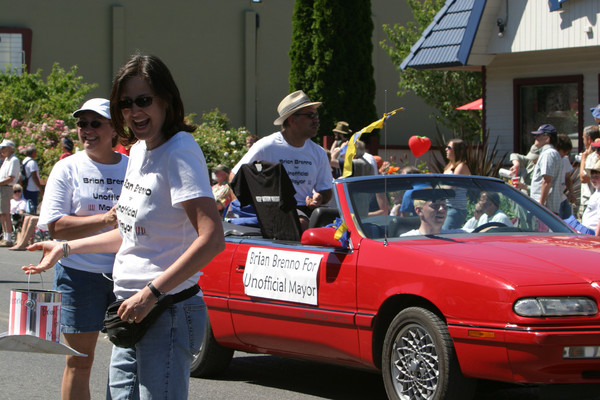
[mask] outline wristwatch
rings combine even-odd
[[[157,299],[157,300],[161,298],[164,295],[157,289],[156,289],[152,283],[153,282],[148,282],[147,286],[155,296]]]

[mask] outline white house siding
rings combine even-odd
[[[599,93],[598,92],[600,68],[600,51],[596,48],[580,48],[559,50],[497,55],[487,67],[486,84],[486,100],[487,104],[486,117],[486,123],[492,143],[498,138],[499,147],[501,152],[513,152],[513,126],[514,122],[513,107],[513,79],[578,75],[583,75],[584,121],[584,126],[592,124],[593,120],[589,108],[598,104]]]
[[[505,29],[504,37],[492,36],[488,46],[488,52],[493,54],[516,52],[595,46],[600,45],[600,33],[597,22],[600,12],[600,0],[571,0],[564,3],[560,11],[549,12],[549,4],[547,0],[509,0],[508,5],[508,22]],[[496,18],[500,18],[506,21],[506,3],[502,2],[499,13]],[[497,34],[497,26],[492,27]]]

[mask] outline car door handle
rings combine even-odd
[[[237,265],[235,271],[238,272],[244,272],[245,268],[245,265]]]

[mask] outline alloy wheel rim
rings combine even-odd
[[[394,388],[399,397],[404,400],[419,400],[431,399],[435,395],[439,380],[439,358],[432,336],[420,325],[411,324],[400,330],[393,345],[390,363]]]

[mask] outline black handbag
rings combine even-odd
[[[109,305],[105,313],[105,317],[103,322],[104,326],[103,332],[107,333],[109,340],[116,346],[124,348],[132,348],[144,335],[148,329],[161,314],[169,307],[174,304],[184,300],[198,293],[199,289],[199,285],[195,285],[183,291],[173,295],[164,295],[160,296],[148,315],[140,322],[131,323],[124,321],[118,316],[117,312],[124,299],[115,301]]]

